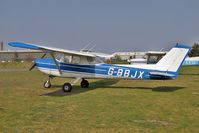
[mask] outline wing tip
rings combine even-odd
[[[30,49],[34,49],[38,50],[39,48],[37,45],[25,43],[17,42],[9,42],[8,45],[14,47],[25,48]]]
[[[177,43],[175,47],[176,48],[180,48],[191,49],[192,47],[188,45],[180,44]]]

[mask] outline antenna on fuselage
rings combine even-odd
[[[80,51],[85,51],[87,47],[88,48],[92,43],[93,42],[89,42],[88,44],[83,47]]]
[[[87,51],[90,51],[97,46],[95,45],[97,44],[95,44]]]

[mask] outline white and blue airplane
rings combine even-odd
[[[14,47],[26,48],[29,49],[40,50],[46,53],[50,53],[52,58],[43,58],[45,55],[42,57],[34,60],[34,65],[29,69],[31,70],[36,66],[40,71],[49,75],[48,80],[44,84],[44,88],[51,88],[51,79],[54,77],[75,78],[74,82],[69,83],[65,83],[62,88],[64,92],[69,92],[72,90],[72,86],[76,83],[81,79],[81,87],[85,88],[89,87],[89,82],[85,79],[96,78],[104,78],[109,79],[107,78],[128,79],[135,79],[158,80],[163,80],[176,79],[183,62],[185,59],[191,47],[186,45],[180,45],[178,44],[171,49],[158,63],[154,64],[132,65],[128,64],[128,65],[124,64],[122,65],[108,64],[104,63],[101,59],[101,54],[93,53],[92,52],[74,51],[65,49],[61,49],[32,44],[26,43],[15,42],[11,42],[7,44]]]

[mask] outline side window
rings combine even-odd
[[[68,55],[66,55],[64,54],[60,60],[62,62],[67,63],[71,63],[72,59],[72,56]]]
[[[96,64],[103,63],[103,62],[100,58],[96,57],[97,58],[87,57],[87,60],[89,64]]]
[[[75,56],[73,55],[73,56],[72,55],[62,54],[61,57],[58,56],[57,59],[59,59],[61,62],[63,62],[63,63],[69,63],[69,64],[79,64],[80,63],[80,57],[79,56]],[[59,59],[60,58],[60,59]]]
[[[64,62],[67,63],[71,63],[72,61],[72,56],[68,55],[65,55],[64,58]]]
[[[88,57],[87,56],[87,60],[89,64],[94,64],[95,62],[94,58]]]
[[[73,56],[72,61],[73,64],[79,64],[80,62],[80,57],[78,56]]]

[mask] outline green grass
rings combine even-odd
[[[53,86],[51,89],[43,89],[43,83],[47,78],[47,76],[37,71],[25,72],[0,72],[0,132],[10,133],[13,132],[17,133],[30,132],[76,132],[122,132],[177,132],[199,132],[199,67],[184,67],[180,73],[179,79],[167,81],[153,81],[131,80],[90,80],[90,88],[86,89],[79,88],[79,85],[75,86],[71,93],[62,93],[61,86],[64,82],[70,81],[72,79],[64,79],[56,78],[52,80]]]
[[[0,69],[26,69],[30,68],[30,67],[32,63],[31,61],[20,62],[20,61],[17,62],[15,61],[11,62],[0,62]]]

